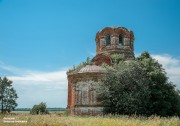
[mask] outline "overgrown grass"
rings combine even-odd
[[[59,114],[55,113],[57,114],[43,115],[38,115],[22,114],[4,115],[0,115],[0,126],[180,126],[180,119],[177,117],[165,118],[161,118],[157,116],[152,116],[148,118],[143,117],[139,117],[133,116],[135,117],[123,116],[104,116],[106,117],[100,116],[95,116],[97,117],[89,116],[84,116],[86,117],[80,116],[62,116],[62,114]],[[4,120],[8,121],[8,119],[12,121],[13,119],[15,122],[8,123],[7,121],[5,124]]]

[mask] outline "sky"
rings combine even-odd
[[[95,36],[98,31],[106,27],[115,26],[125,27],[133,31],[135,36],[134,47],[135,48],[134,52],[136,56],[140,55],[142,52],[147,51],[157,60],[162,64],[166,71],[170,81],[177,85],[180,90],[180,0],[89,0],[91,1],[83,0],[0,0],[0,76],[2,77],[6,76],[9,79],[13,81],[13,85],[19,97],[17,100],[18,108],[26,107],[31,108],[34,104],[38,104],[41,102],[46,102],[47,107],[67,107],[67,78],[66,71],[74,65],[78,65],[88,57],[94,58],[95,54]]]

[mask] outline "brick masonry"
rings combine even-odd
[[[68,112],[72,115],[95,115],[102,114],[103,108],[101,104],[97,100],[96,88],[98,84],[104,73],[104,71],[94,69],[94,68],[89,66],[87,70],[83,72],[69,73],[67,74],[68,82],[68,103],[67,108]],[[105,63],[109,65],[113,65],[112,60],[110,56],[112,54],[117,53],[122,55],[128,60],[134,59],[134,35],[132,31],[127,29],[123,27],[107,27],[102,30],[96,33],[96,55],[92,60],[95,64],[95,65],[99,66]]]

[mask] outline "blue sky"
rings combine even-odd
[[[120,0],[93,0],[89,1],[81,0],[13,0],[0,0],[0,76],[2,77],[6,76],[14,82],[13,84],[19,96],[17,101],[19,105],[18,107],[30,107],[41,102],[41,101],[46,102],[48,107],[66,107],[67,103],[67,87],[66,70],[71,67],[80,63],[85,60],[87,56],[91,57],[95,56],[95,36],[97,32],[105,27],[112,26],[122,26],[127,28],[133,30],[135,37],[135,54],[137,55],[146,50],[164,66],[171,81],[175,83],[180,90],[180,30],[180,1],[178,0]]]

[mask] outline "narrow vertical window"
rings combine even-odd
[[[78,104],[82,104],[82,99],[81,96],[82,98],[81,91],[78,91]]]
[[[106,46],[110,45],[111,43],[111,39],[109,34],[107,34],[106,37]]]
[[[80,103],[79,102],[79,98],[78,95],[79,91],[77,89],[75,93],[76,93],[76,104]]]
[[[123,36],[121,35],[119,35],[119,45],[123,46],[124,44],[123,40]]]

